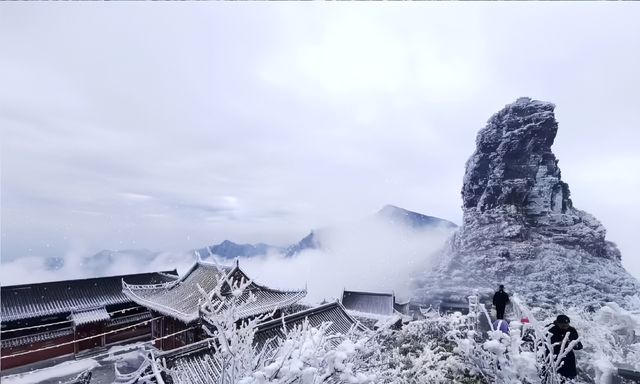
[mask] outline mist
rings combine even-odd
[[[308,291],[306,301],[310,303],[317,303],[323,300],[331,301],[341,297],[343,289],[361,291],[394,292],[399,300],[408,299],[411,295],[409,279],[413,274],[425,271],[432,265],[437,251],[441,249],[452,232],[451,228],[441,227],[419,230],[401,226],[382,220],[373,219],[365,222],[346,224],[316,232],[319,242],[322,246],[322,250],[306,250],[290,258],[275,254],[240,261],[241,268],[258,283],[279,289],[300,289],[306,287]]]
[[[315,231],[316,237],[321,249],[307,249],[293,256],[276,253],[239,260],[239,265],[256,283],[277,289],[290,290],[307,289],[306,303],[315,304],[324,300],[332,301],[341,297],[343,289],[361,291],[394,292],[398,300],[410,299],[411,294],[409,281],[411,276],[425,272],[433,265],[434,257],[443,246],[453,231],[451,227],[440,226],[417,229],[375,216],[364,220],[343,223]],[[194,262],[197,256],[189,252],[156,252],[136,250],[112,251],[102,257],[86,257],[86,250],[78,248],[60,258],[62,265],[55,269],[42,257],[24,257],[2,263],[0,274],[3,285],[10,285],[160,271],[176,270],[182,275]],[[220,264],[232,264],[232,260],[214,257],[209,257]]]
[[[162,271],[171,271],[175,269],[179,272],[184,272],[194,261],[194,256],[186,252],[182,253],[172,252],[150,252],[142,255],[139,250],[127,251],[113,251],[108,258],[97,258],[89,255],[87,249],[77,248],[56,259],[46,258],[38,256],[23,257],[8,261],[3,261],[0,270],[0,279],[2,286],[76,279],[80,279]]]

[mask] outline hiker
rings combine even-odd
[[[493,299],[493,304],[496,309],[496,319],[504,319],[504,314],[506,305],[509,301],[509,296],[504,290],[504,285],[500,285],[498,291],[494,294]]]
[[[562,314],[557,316],[557,317],[549,331],[551,335],[551,341],[553,345],[553,349],[554,357],[561,353],[560,349],[563,341],[566,334],[569,333],[569,337],[564,349],[566,349],[571,341],[578,339],[578,334],[575,328],[570,326],[570,320],[568,316]],[[561,367],[556,371],[561,375],[567,378],[572,379],[577,376],[576,362],[575,357],[574,350],[579,350],[583,348],[581,342],[577,342],[573,348],[562,360],[563,362]]]

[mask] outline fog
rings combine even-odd
[[[278,289],[291,290],[307,289],[306,302],[313,303],[340,298],[343,289],[395,293],[399,300],[408,299],[410,295],[410,278],[429,269],[434,261],[433,256],[444,246],[453,229],[444,227],[432,227],[417,229],[374,216],[363,220],[341,223],[315,231],[321,249],[308,249],[289,257],[279,253],[239,259],[239,265],[256,283]],[[1,273],[2,283],[7,285],[157,271],[169,271],[175,269],[182,275],[196,260],[194,253],[123,251],[110,253],[108,258],[86,258],[86,249],[77,249],[64,255],[62,268],[52,270],[41,257],[24,257],[3,263]],[[205,260],[230,265],[235,261],[208,255],[199,255]]]
[[[383,292],[394,292],[399,299],[408,299],[411,294],[409,280],[412,275],[428,270],[434,261],[433,257],[443,246],[447,238],[452,232],[450,228],[439,228],[424,230],[415,230],[378,220],[372,220],[364,223],[346,224],[317,232],[319,242],[322,246],[322,250],[306,250],[290,258],[277,255],[242,260],[240,266],[252,278],[259,283],[277,288],[298,289],[307,287],[308,291],[306,300],[313,303],[340,298],[343,290]]]

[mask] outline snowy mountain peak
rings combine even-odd
[[[225,259],[233,259],[237,257],[250,257],[268,254],[270,252],[281,252],[281,248],[262,243],[252,244],[238,244],[229,240],[225,240],[220,243],[196,251],[203,257],[206,258],[211,254],[219,256]]]
[[[497,229],[491,233],[501,239],[524,240],[543,239],[575,249],[580,248],[594,256],[620,260],[620,254],[615,245],[605,241],[606,230],[597,219],[584,212],[574,209],[570,196],[569,186],[562,181],[558,161],[551,149],[559,127],[555,119],[553,104],[525,98],[520,98],[491,117],[486,126],[478,133],[476,150],[467,163],[462,192],[465,228],[473,228],[484,225],[490,219],[503,225],[508,222],[508,231]],[[466,231],[468,240],[477,240],[472,232]],[[514,257],[530,257],[530,255],[517,252]]]
[[[287,257],[291,257],[305,250],[314,249],[323,249],[323,237],[329,234],[334,234],[340,232],[358,231],[363,229],[372,222],[383,223],[390,225],[395,228],[402,229],[407,229],[411,231],[419,231],[435,229],[442,229],[450,231],[458,227],[457,225],[447,220],[414,212],[392,205],[386,205],[376,213],[358,222],[352,223],[350,228],[329,227],[313,230],[306,236],[297,243],[290,246],[284,252]]]
[[[466,296],[471,289],[482,288],[489,294],[500,282],[538,305],[551,305],[559,301],[568,304],[593,304],[608,301],[624,302],[623,297],[640,292],[640,283],[626,272],[620,263],[621,255],[614,243],[605,240],[606,230],[599,221],[589,214],[574,208],[570,196],[569,186],[562,181],[557,159],[551,150],[558,128],[554,113],[555,104],[521,97],[492,116],[485,127],[479,131],[476,141],[476,149],[468,161],[462,187],[463,211],[463,224],[450,241],[442,262],[434,274],[424,280],[420,296]]]

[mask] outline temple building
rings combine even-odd
[[[393,293],[379,292],[371,292],[353,291],[343,290],[342,303],[346,309],[364,315],[393,316],[394,312],[394,305],[395,299]]]
[[[399,328],[403,322],[407,322],[411,320],[410,311],[410,304],[408,301],[404,302],[398,302],[393,292],[377,292],[355,291],[343,290],[341,303],[351,315],[355,317],[364,325],[372,329],[376,329],[380,327],[386,326],[387,323],[392,324],[394,328]]]
[[[200,305],[203,299],[203,292],[210,292],[219,284],[221,279],[225,281],[250,281],[249,277],[240,269],[238,262],[233,266],[222,266],[209,262],[198,260],[183,276],[176,280],[157,284],[140,285],[123,282],[122,286],[124,294],[132,301],[149,309],[154,319],[151,324],[151,334],[157,348],[164,350],[169,350],[187,345],[207,337],[201,327]],[[282,311],[300,301],[306,294],[306,290],[294,291],[285,291],[273,289],[252,282],[243,294],[243,298],[248,299],[250,292],[255,300],[242,305],[243,312],[237,315],[242,318],[273,312],[275,317],[279,317]],[[225,296],[231,294],[226,286]]]
[[[71,356],[94,348],[150,338],[151,328],[149,321],[151,314],[147,308],[132,301],[122,291],[123,282],[130,284],[160,284],[177,280],[177,274],[175,270],[167,272],[136,274],[97,278],[8,286],[0,287],[1,299],[0,323],[1,327],[1,368],[6,369],[34,362],[67,355]]]
[[[1,367],[6,369],[61,356],[72,356],[112,345],[130,343],[134,341],[147,341],[162,350],[169,350],[190,344],[208,337],[202,329],[200,306],[204,292],[210,292],[222,281],[251,281],[236,262],[235,266],[223,266],[199,260],[180,278],[175,270],[167,272],[138,274],[1,287],[2,300],[1,305]],[[251,282],[241,298],[247,300],[239,317],[246,318],[263,314],[279,317],[297,309],[296,303],[306,295],[306,290],[286,291],[273,289]],[[223,295],[232,294],[226,286]]]
[[[213,384],[221,382],[223,371],[223,360],[216,347],[215,340],[211,339],[206,339],[184,347],[156,354],[149,350],[141,352],[149,357],[144,359],[144,363],[134,372],[123,374],[117,373],[118,382],[137,383],[198,384]],[[328,335],[346,334],[353,330],[365,332],[366,330],[355,318],[348,314],[344,307],[338,302],[333,302],[263,322],[258,325],[254,336],[253,343],[257,348],[268,347],[270,343],[275,347],[279,341],[285,338],[285,330],[290,330],[300,325],[306,320],[310,326],[318,328],[324,323],[330,323],[326,330]]]

